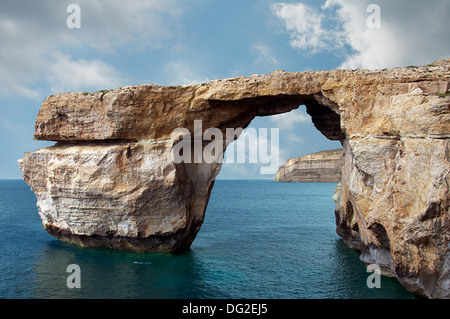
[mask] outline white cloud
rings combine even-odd
[[[125,48],[131,43],[134,50],[143,50],[147,48],[157,48],[174,42],[178,45],[178,17],[184,12],[179,0],[145,0],[141,1],[121,0],[110,0],[105,2],[86,0],[77,0],[81,10],[81,29],[69,29],[65,21],[70,14],[65,10],[72,1],[56,1],[48,0],[32,1],[18,0],[4,2],[0,14],[0,95],[16,94],[30,98],[41,99],[40,92],[46,84],[54,91],[65,90],[71,91],[86,87],[88,88],[109,87],[123,78],[115,67],[95,58],[80,60],[76,56],[90,51],[96,53],[115,55],[118,48]],[[48,83],[42,82],[47,79]]]
[[[450,27],[450,0],[432,0],[428,1],[416,0],[380,0],[376,2],[381,10],[381,28],[369,28],[366,23],[371,13],[366,10],[373,0],[327,0],[320,9],[315,9],[304,4],[287,4],[281,3],[273,6],[274,13],[284,22],[287,31],[291,33],[292,40],[291,46],[298,49],[315,53],[326,50],[337,50],[337,54],[343,58],[342,68],[367,68],[372,69],[411,65],[423,65],[441,59],[450,58],[450,41],[447,41]],[[344,45],[350,48],[351,52],[343,51]],[[315,24],[314,27],[307,24]]]
[[[123,80],[118,71],[101,61],[97,60],[82,60],[74,61],[69,56],[58,53],[55,56],[54,62],[51,63],[48,72],[48,79],[52,92],[55,93],[70,91],[97,91],[95,90],[114,88],[120,86]]]
[[[289,133],[284,133],[283,136],[286,140],[292,143],[299,144],[304,142],[305,141],[303,137],[299,136],[299,135],[292,132],[287,132]]]
[[[278,3],[273,5],[272,4],[272,9],[277,17],[283,20],[286,28],[291,33],[291,45],[302,50],[309,50],[312,54],[328,48],[331,40],[330,38],[330,34],[322,25],[322,20],[326,17],[316,9],[301,3],[294,4],[282,3]]]
[[[0,95],[16,94],[32,99],[39,99],[39,91],[31,89],[26,86],[31,83],[20,83],[17,78],[15,78],[13,74],[11,74],[9,69],[1,65],[0,66]]]
[[[180,61],[171,61],[165,65],[165,73],[168,79],[168,85],[183,85],[196,84],[208,82],[212,80],[207,77],[199,75],[192,64]]]
[[[143,49],[147,47],[158,47],[164,44],[165,40],[178,36],[174,29],[178,28],[177,22],[183,11],[178,0],[142,0],[138,1],[126,0],[110,0],[106,3],[97,1],[85,0],[78,0],[81,9],[82,25],[80,32],[82,37],[82,41],[101,51],[114,52],[116,48],[132,42],[134,47]]]
[[[271,48],[266,45],[262,44],[256,44],[251,47],[251,52],[252,52],[257,56],[256,63],[257,64],[272,68],[277,66],[278,62],[273,53],[271,49]]]
[[[279,127],[287,130],[291,130],[295,128],[296,125],[303,123],[312,123],[312,121],[309,115],[302,111],[295,111],[295,110],[288,113],[285,113],[271,116],[270,119],[273,122]]]
[[[347,68],[361,67],[366,68],[378,68],[426,64],[441,59],[450,57],[450,42],[445,40],[448,36],[450,8],[450,1],[442,0],[421,1],[417,0],[403,0],[391,1],[381,0],[377,2],[381,10],[381,29],[371,29],[367,27],[366,22],[368,16],[367,7],[373,1],[328,0],[326,5],[338,7],[337,13],[342,22],[347,41],[356,52],[343,63],[342,67]]]

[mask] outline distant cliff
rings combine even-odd
[[[336,149],[334,150],[328,150],[315,153],[288,160],[286,164],[280,167],[275,178],[275,181],[284,182],[320,182],[324,183],[331,182],[339,183],[341,176],[342,149]]]

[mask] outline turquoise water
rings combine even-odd
[[[2,180],[0,184],[0,298],[174,298],[190,299],[198,298],[219,299],[237,298],[286,299],[413,298],[396,280],[382,277],[380,289],[369,289],[366,284],[368,273],[357,252],[349,249],[335,233],[334,206],[332,199],[335,184],[276,183],[269,181],[216,181],[207,211],[205,221],[189,252],[178,254],[149,254],[125,252],[103,249],[83,248],[56,240],[44,230],[37,212],[35,196],[24,182],[19,180]],[[69,274],[65,270],[70,263],[80,265],[80,288],[69,289],[65,283]]]

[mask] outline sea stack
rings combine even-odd
[[[221,167],[221,162],[174,162],[174,148],[181,140],[171,133],[180,128],[194,135],[194,121],[201,120],[203,132],[210,128],[219,129],[226,137],[226,128],[246,128],[254,117],[284,113],[304,105],[316,128],[328,139],[340,141],[343,147],[343,162],[340,183],[335,195],[337,232],[349,246],[361,252],[361,259],[368,264],[379,264],[384,274],[397,278],[410,292],[429,298],[450,298],[450,252],[449,248],[450,218],[449,202],[450,168],[449,160],[450,148],[450,59],[418,67],[403,67],[381,70],[336,70],[309,72],[290,72],[276,71],[269,74],[218,80],[196,85],[173,87],[150,85],[133,86],[92,93],[85,92],[56,94],[45,99],[36,120],[34,139],[58,142],[54,146],[26,154],[19,162],[24,178],[36,195],[38,208],[45,230],[62,240],[92,247],[106,247],[144,252],[155,251],[175,252],[189,248],[201,226],[214,181]]]

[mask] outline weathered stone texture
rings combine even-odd
[[[193,133],[194,120],[202,120],[203,130],[214,127],[221,129],[246,127],[254,117],[283,113],[304,105],[317,129],[330,139],[341,141],[344,149],[341,181],[335,193],[337,232],[350,247],[360,250],[363,262],[379,264],[385,274],[398,278],[403,285],[416,294],[432,298],[450,298],[449,207],[450,69],[450,60],[443,60],[426,66],[377,70],[339,70],[290,73],[278,71],[266,75],[217,80],[205,84],[177,87],[143,85],[93,93],[65,93],[48,97],[43,103],[36,120],[35,139],[58,141],[55,146],[27,154],[19,163],[25,179],[37,196],[39,212],[45,228],[58,238],[88,246],[99,246],[142,251],[176,251],[188,248],[201,226],[211,190],[220,168],[220,163],[174,164],[172,148],[179,141],[171,137],[172,130],[182,127]]]

